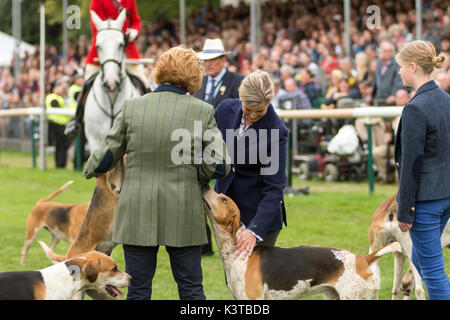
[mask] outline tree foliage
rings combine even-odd
[[[144,24],[168,19],[179,16],[179,0],[137,0],[138,10]],[[21,6],[22,28],[22,40],[31,43],[39,43],[39,27],[40,15],[39,10],[41,0],[21,0]],[[46,0],[45,4],[46,14],[46,42],[60,45],[62,42],[63,4],[62,0]],[[79,6],[81,15],[80,19],[81,25],[80,29],[69,30],[68,35],[70,39],[78,39],[81,34],[90,35],[89,12],[89,7],[91,0],[68,0],[68,6],[75,5]],[[0,30],[12,35],[12,0],[0,0],[0,11],[2,14],[2,19],[0,19]],[[186,6],[186,16],[193,10],[200,10],[209,0],[185,0]],[[220,0],[210,0],[214,6],[219,6]]]

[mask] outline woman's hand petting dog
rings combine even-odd
[[[256,243],[256,238],[251,232],[247,230],[242,230],[237,237],[237,239],[235,247],[233,250],[234,253],[236,258],[240,256],[243,251],[246,254],[242,255],[242,259],[244,259],[252,254],[254,247]]]

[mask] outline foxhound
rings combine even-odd
[[[295,299],[322,294],[328,299],[377,299],[380,280],[378,268],[374,262],[385,253],[400,251],[399,243],[392,243],[366,256],[361,256],[345,250],[323,247],[304,246],[291,248],[269,247],[256,246],[253,253],[249,256],[235,258],[232,252],[236,239],[237,234],[245,228],[240,220],[240,212],[233,200],[222,194],[218,194],[206,184],[201,187],[205,209],[209,217],[218,248],[221,255],[229,289],[235,299]]]
[[[50,248],[54,249],[57,244],[60,240],[66,241],[71,243],[77,236],[79,229],[88,209],[89,203],[79,205],[50,202],[51,200],[67,188],[74,181],[69,181],[53,193],[45,198],[38,200],[28,217],[27,221],[25,241],[24,245],[21,251],[21,265],[24,266],[26,261],[26,255],[28,251],[33,243],[38,232],[42,228],[46,228],[51,234],[51,241]]]
[[[52,261],[60,262],[88,251],[96,250],[104,253],[110,255],[116,244],[111,241],[115,217],[117,202],[123,182],[125,173],[125,160],[118,162],[115,167],[103,175],[97,177],[95,189],[85,217],[82,222],[77,235],[68,250],[65,256],[59,255],[53,252],[49,253],[49,256]]]
[[[128,287],[130,276],[118,269],[116,263],[108,256],[99,252],[91,251],[43,269],[34,271],[20,271],[0,273],[0,300],[64,300],[71,299],[79,290],[91,289],[113,297],[124,295],[118,288]],[[44,250],[50,250],[43,242],[39,241]]]
[[[117,244],[111,241],[118,198],[121,190],[125,174],[126,160],[126,156],[120,161],[118,161],[114,168],[109,171],[105,174],[97,177],[95,189],[85,217],[82,222],[75,240],[71,244],[66,255],[58,255],[51,250],[46,253],[50,260],[54,262],[60,262],[79,255],[85,252],[95,250],[110,255],[112,251]],[[87,290],[87,294],[94,299],[108,299],[109,297],[92,290]],[[82,294],[77,297],[81,298]]]
[[[401,252],[394,252],[394,277],[392,293],[392,299],[397,300],[401,299],[403,291],[405,300],[411,299],[410,293],[415,289],[416,298],[419,300],[426,300],[425,292],[422,285],[422,279],[414,265],[411,258],[412,252],[412,243],[409,232],[403,233],[398,226],[397,211],[396,193],[390,198],[382,201],[374,213],[368,234],[369,238],[370,253],[393,241],[398,242],[401,247]],[[450,247],[450,224],[447,224],[441,237],[441,241],[442,247]],[[409,269],[402,280],[404,265],[407,259],[409,263]]]

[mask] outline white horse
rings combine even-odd
[[[86,100],[85,111],[85,133],[89,148],[91,153],[99,147],[109,131],[126,100],[140,95],[139,91],[133,84],[129,77],[127,76],[124,61],[127,38],[122,28],[126,17],[126,10],[122,10],[116,20],[107,20],[103,21],[94,11],[90,11],[92,20],[98,31],[96,41],[96,45],[100,66],[100,71],[96,78],[88,95]]]

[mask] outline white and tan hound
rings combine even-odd
[[[66,300],[71,299],[78,291],[89,289],[97,291],[112,297],[123,296],[119,288],[127,287],[129,284],[130,276],[117,268],[117,264],[108,256],[102,253],[95,251],[91,251],[43,269],[34,271],[17,271],[0,273],[0,300]],[[50,250],[43,242],[39,241],[45,252]]]
[[[105,174],[97,177],[95,189],[89,206],[86,214],[82,222],[77,235],[68,250],[65,256],[50,252],[48,256],[53,262],[60,262],[88,251],[96,250],[109,255],[117,244],[111,241],[117,204],[118,199],[125,175],[126,158],[117,162],[114,168],[109,171]]]
[[[366,256],[361,256],[345,250],[323,247],[304,246],[291,248],[269,247],[256,246],[250,257],[241,257],[235,258],[232,251],[235,244],[236,236],[244,227],[240,221],[240,212],[233,200],[222,194],[218,194],[205,184],[202,189],[205,208],[210,219],[217,245],[221,255],[229,289],[235,299],[295,299],[322,294],[328,299],[376,299],[380,283],[378,269],[374,262],[384,254],[401,250],[398,243],[390,244]]]
[[[377,250],[391,242],[398,242],[401,247],[401,252],[394,252],[394,276],[392,294],[392,300],[398,300],[402,298],[403,291],[405,301],[411,299],[411,294],[414,288],[417,300],[425,300],[426,296],[422,284],[422,279],[420,275],[412,262],[411,253],[412,255],[412,242],[408,231],[403,233],[398,226],[397,211],[396,193],[390,198],[385,200],[379,205],[374,214],[372,220],[368,233],[369,239],[370,252]],[[441,237],[442,248],[450,246],[450,224],[447,224]],[[409,268],[402,280],[404,265],[407,259],[409,263]]]
[[[85,252],[95,250],[110,255],[117,243],[111,241],[115,218],[117,204],[119,195],[122,187],[125,174],[126,160],[126,155],[122,160],[118,161],[114,168],[102,175],[97,177],[95,189],[89,206],[86,214],[82,222],[77,235],[68,250],[65,256],[57,254],[52,251],[46,252],[49,259],[55,262],[60,262],[79,255]],[[110,297],[93,290],[86,290],[87,294],[94,299],[107,299]],[[82,294],[77,297],[81,298]]]

